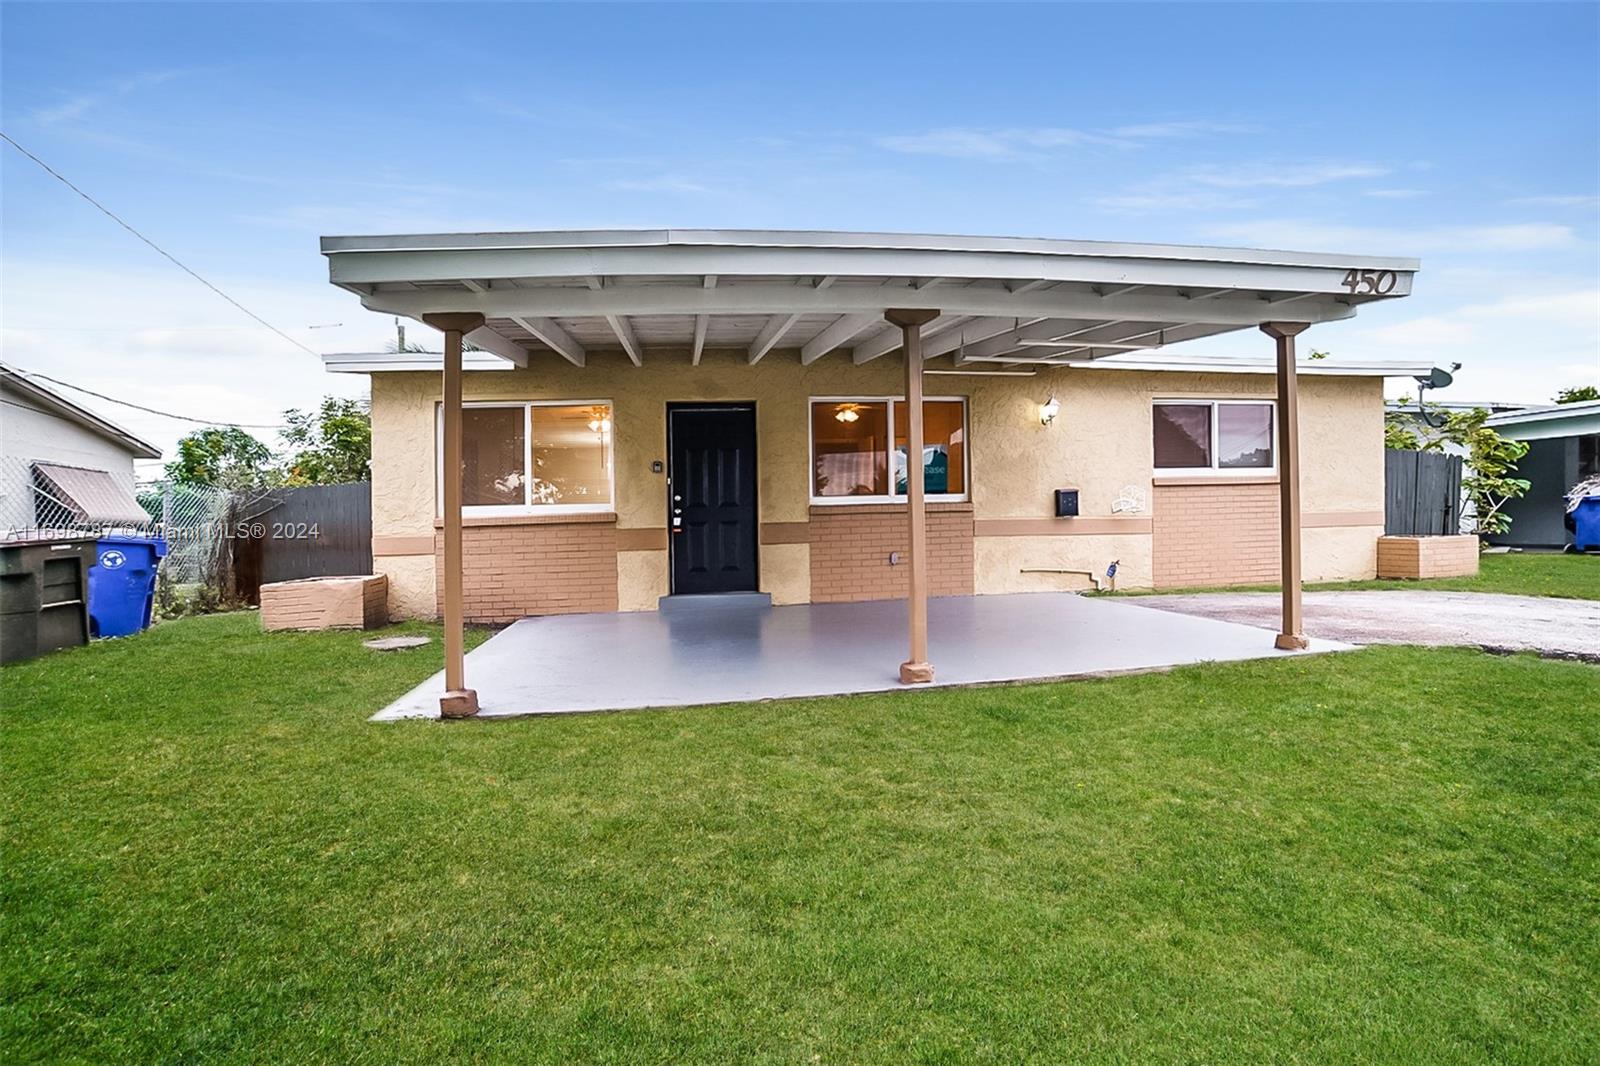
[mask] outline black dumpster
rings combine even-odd
[[[92,536],[41,540],[0,542],[0,663],[13,663],[62,648],[86,644],[89,638],[87,591],[88,570],[96,561],[96,540]]]

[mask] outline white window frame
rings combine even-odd
[[[1278,469],[1278,413],[1276,401],[1259,398],[1228,398],[1171,396],[1152,400],[1151,440],[1152,444],[1152,469],[1154,477],[1212,477],[1220,479],[1276,476]],[[1155,465],[1154,446],[1154,408],[1168,405],[1191,406],[1207,405],[1210,409],[1210,432],[1212,465],[1205,467],[1161,467]],[[1270,410],[1269,439],[1272,460],[1270,465],[1263,467],[1224,468],[1219,466],[1221,455],[1218,410],[1224,406],[1265,406]]]
[[[547,399],[543,400],[492,400],[463,402],[462,409],[522,409],[524,438],[524,500],[523,504],[462,505],[463,517],[488,517],[612,513],[616,511],[616,420],[614,403],[608,399]],[[598,504],[536,504],[531,500],[533,461],[533,409],[538,407],[603,406],[609,411],[612,423],[611,460],[608,470],[608,494],[611,502]],[[443,403],[436,402],[436,439],[435,460],[436,518],[443,516]]]
[[[905,404],[905,397],[885,395],[849,395],[845,396],[813,396],[808,398],[806,414],[808,452],[807,489],[811,504],[821,506],[841,506],[871,504],[906,504],[907,496],[893,492],[894,474],[893,457],[897,409]],[[888,494],[868,495],[821,496],[815,494],[816,462],[813,409],[816,404],[887,403],[887,440],[883,454],[890,490]],[[958,402],[962,408],[962,483],[966,491],[959,493],[926,493],[923,498],[928,502],[967,502],[970,498],[971,484],[970,439],[970,407],[967,396],[923,396],[923,402]]]

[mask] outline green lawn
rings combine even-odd
[[[1416,580],[1375,580],[1306,584],[1306,590],[1383,589],[1433,589],[1592,599],[1600,599],[1600,555],[1537,553],[1482,555],[1479,574],[1475,577]],[[1189,593],[1231,591],[1275,591],[1276,585],[1118,591],[1117,595],[1146,595],[1154,593]]]
[[[1600,674],[1593,666],[1465,651],[1386,648],[1097,681],[510,722],[367,724],[366,715],[435,669],[439,651],[381,654],[361,648],[362,634],[260,634],[251,614],[193,619],[0,671],[4,732],[0,1061],[107,1060],[777,1062],[1364,1061],[1597,1062],[1600,1052]]]

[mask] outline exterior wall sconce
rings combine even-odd
[[[1051,395],[1045,402],[1039,405],[1039,417],[1041,425],[1046,426],[1051,425],[1059,413],[1061,405],[1055,396]]]

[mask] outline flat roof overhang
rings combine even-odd
[[[1062,365],[1157,348],[1275,321],[1315,323],[1352,317],[1362,304],[1409,295],[1419,263],[1416,259],[1262,250],[988,237],[805,231],[671,230],[573,231],[324,237],[331,282],[356,293],[370,310],[418,319],[429,314],[478,311],[487,321],[466,340],[522,367],[543,353],[583,366],[592,353],[613,353],[640,365],[647,357],[683,358],[697,364],[705,350],[736,350],[751,364],[777,352],[807,364],[839,351],[860,365],[899,349],[902,333],[882,318],[889,307],[939,311],[922,331],[925,358],[949,357],[958,365]]]

